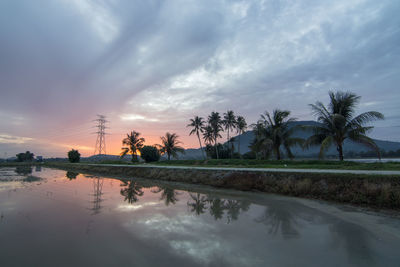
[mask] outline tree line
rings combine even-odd
[[[282,159],[281,147],[289,158],[295,157],[290,149],[294,146],[300,146],[303,150],[313,146],[320,146],[319,157],[322,158],[327,150],[332,146],[336,146],[339,159],[343,161],[343,145],[345,140],[349,139],[373,149],[378,157],[381,157],[379,149],[373,140],[367,135],[374,127],[365,125],[372,121],[384,119],[384,115],[376,111],[369,111],[355,116],[355,109],[359,102],[361,97],[353,93],[340,91],[334,92],[329,93],[330,102],[326,107],[322,102],[318,101],[314,104],[310,104],[311,109],[319,124],[315,126],[310,126],[292,125],[297,119],[290,116],[291,112],[287,110],[274,109],[270,114],[267,110],[256,123],[250,125],[254,133],[254,138],[249,147],[257,158],[267,159],[273,153],[277,160]],[[238,135],[238,150],[237,154],[241,159],[240,146],[240,135],[246,131],[247,127],[246,120],[241,116],[235,116],[233,110],[227,110],[222,119],[218,112],[211,112],[206,122],[203,117],[195,116],[187,126],[192,128],[190,135],[196,134],[204,159],[205,157],[200,135],[206,145],[206,151],[209,156],[214,157],[214,153],[210,151],[211,146],[215,151],[215,158],[220,158],[221,149],[225,149],[230,158],[234,157],[233,139],[229,136],[234,130]],[[311,136],[306,139],[296,137],[295,133],[299,130],[311,131]],[[221,134],[225,129],[227,132],[227,147],[218,143],[218,138],[222,138]]]

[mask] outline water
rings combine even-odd
[[[378,214],[347,206],[259,193],[248,193],[230,190],[219,190],[208,187],[166,183],[136,179],[122,181],[115,178],[106,178],[51,169],[1,168],[0,176],[0,266],[400,266],[400,221],[398,217]]]

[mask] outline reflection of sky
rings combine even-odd
[[[74,259],[87,266],[95,262],[100,266],[121,265],[152,266],[343,266],[351,264],[358,266],[367,266],[383,262],[387,267],[400,258],[396,250],[400,245],[400,237],[391,233],[400,233],[400,221],[362,213],[353,210],[343,211],[333,206],[311,201],[310,207],[306,201],[272,195],[213,189],[198,186],[194,188],[189,185],[173,186],[152,181],[133,180],[144,193],[131,205],[120,192],[127,185],[116,179],[101,179],[103,186],[99,196],[98,213],[93,213],[95,194],[94,184],[99,178],[92,176],[77,175],[76,179],[68,179],[64,171],[44,169],[40,172],[33,170],[32,175],[44,178],[42,183],[28,183],[16,190],[0,191],[0,239],[10,241],[6,244],[0,243],[0,251],[4,252],[6,262],[15,255],[21,265],[44,260],[42,266],[52,266],[51,261],[60,259],[73,265],[80,265],[69,260]],[[230,200],[229,207],[243,207],[236,219],[228,218],[228,210],[224,209],[222,218],[217,220],[210,212],[210,199],[219,199],[224,203]],[[193,203],[193,196],[205,200],[204,213],[197,215],[187,203]],[[166,206],[162,192],[175,189],[177,201]],[[18,258],[15,253],[19,250],[25,251],[26,257]],[[38,256],[42,250],[48,251],[46,260]],[[246,201],[250,206],[243,205]]]

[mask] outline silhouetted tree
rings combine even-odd
[[[179,136],[175,133],[170,134],[172,133],[167,132],[165,136],[161,137],[161,145],[159,145],[160,149],[160,152],[167,155],[169,161],[170,159],[171,154],[174,157],[178,157],[178,153],[185,153],[184,148],[178,145],[182,143],[178,139]]]
[[[225,114],[224,112],[224,118],[222,122],[222,123],[227,131],[227,136],[228,146],[231,147],[230,145],[231,143],[230,135],[230,131],[234,131],[232,130],[236,129],[237,121],[236,123],[236,118],[233,111],[232,110],[228,110]],[[232,158],[232,154],[231,152],[231,156]]]
[[[17,160],[15,161],[22,162],[33,161],[34,157],[34,154],[29,151],[24,152],[26,153],[20,153],[16,154]]]
[[[375,150],[379,158],[380,158],[379,148],[372,139],[367,136],[366,134],[373,129],[373,126],[364,126],[365,124],[374,120],[379,120],[384,119],[384,115],[376,111],[365,112],[353,118],[355,108],[359,102],[360,97],[350,92],[339,92],[329,92],[330,102],[327,108],[319,101],[314,104],[310,104],[314,114],[318,118],[316,120],[321,124],[313,127],[313,135],[309,137],[306,143],[306,147],[313,145],[320,145],[320,152],[319,156],[323,157],[324,152],[332,145],[336,145],[340,160],[343,161],[343,143],[347,138],[353,141],[367,146]]]
[[[241,158],[242,158],[242,156],[240,152],[240,141],[241,135],[245,132],[247,128],[247,124],[244,118],[245,117],[239,116],[236,119],[236,127],[238,134],[238,152]]]
[[[214,139],[214,144],[216,152],[217,158],[218,160],[219,156],[217,144],[217,139],[222,137],[220,133],[222,131],[223,131],[222,125],[222,121],[220,116],[218,112],[212,112],[210,116],[209,114],[208,121],[208,123],[211,127]]]
[[[68,152],[68,158],[71,163],[78,163],[80,160],[80,156],[81,156],[78,150],[75,150],[73,149]]]
[[[137,162],[138,160],[137,155],[137,151],[138,151],[143,147],[145,140],[144,138],[139,137],[140,133],[135,131],[131,131],[131,133],[126,135],[128,136],[127,137],[123,139],[122,144],[128,147],[122,147],[122,151],[120,154],[121,158],[128,154],[132,154],[132,162]]]
[[[141,159],[142,157],[144,161],[148,163],[149,162],[154,162],[159,160],[160,158],[160,152],[157,147],[153,146],[144,146],[140,149]]]
[[[205,157],[201,141],[200,137],[200,133],[203,133],[203,130],[205,122],[203,118],[198,116],[195,116],[194,119],[190,119],[190,124],[187,125],[187,127],[192,127],[192,129],[189,135],[195,134],[197,135],[200,146],[202,153],[203,158],[205,159]]]
[[[294,118],[289,118],[290,112],[291,111],[275,109],[273,112],[272,116],[267,112],[265,112],[265,115],[261,115],[261,119],[257,125],[259,127],[263,127],[262,131],[261,140],[265,143],[269,141],[272,146],[274,152],[278,161],[281,157],[280,146],[283,145],[289,158],[293,158],[293,154],[289,148],[295,145],[303,145],[304,139],[292,137],[293,133],[299,128],[295,126],[290,127],[290,123],[291,123],[297,120]]]

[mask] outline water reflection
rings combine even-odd
[[[206,210],[207,199],[206,196],[199,194],[201,193],[193,194],[194,193],[189,193],[189,194],[191,198],[192,199],[187,202],[188,207],[190,207],[190,211],[195,213],[197,215],[203,214]]]
[[[154,189],[150,192],[157,193],[161,193],[160,201],[164,201],[165,205],[168,206],[170,205],[168,204],[176,204],[177,200],[178,201],[180,200],[176,197],[181,193],[176,192],[176,190],[170,187],[166,186],[161,186]]]
[[[26,176],[27,175],[32,174],[32,167],[30,166],[17,166],[15,169],[15,173],[19,174],[20,175]]]
[[[124,195],[124,201],[126,201],[131,204],[132,204],[138,201],[139,200],[138,196],[143,196],[144,193],[142,189],[142,185],[141,187],[135,180],[131,179],[130,181],[122,181],[122,182],[121,186],[126,188],[122,188],[120,191],[120,193],[123,197]]]
[[[79,174],[79,173],[71,171],[67,171],[65,176],[70,180],[76,179],[76,178]]]
[[[93,215],[100,213],[102,206],[101,207],[101,202],[103,201],[102,197],[103,193],[102,190],[103,188],[104,178],[96,177],[93,178],[93,199],[92,201],[93,205],[91,209],[93,211]]]
[[[95,255],[99,258],[98,266],[112,266],[116,258],[120,259],[117,265],[128,266],[136,264],[142,266],[331,266],[393,266],[393,262],[400,262],[400,256],[396,250],[400,245],[400,222],[393,221],[384,227],[399,225],[396,234],[389,238],[376,235],[381,225],[372,221],[360,222],[359,218],[371,216],[358,212],[353,218],[337,209],[333,212],[311,205],[307,205],[298,199],[262,194],[216,189],[205,187],[137,179],[122,180],[45,169],[37,177],[47,179],[46,183],[32,183],[10,193],[0,191],[0,214],[5,216],[0,235],[9,241],[23,230],[24,234],[16,243],[0,244],[0,248],[8,264],[17,258],[14,252],[19,245],[26,251],[33,250],[29,259],[39,254],[37,248],[51,252],[48,258],[53,260],[48,264],[37,264],[42,258],[34,262],[36,266],[49,266],[57,260],[68,258],[70,254],[82,261],[77,264],[69,262],[68,266],[89,266],[91,262],[89,257]],[[17,266],[33,266],[31,262],[21,262]],[[58,251],[69,251],[68,257]],[[102,216],[90,216],[99,212]],[[121,187],[115,187],[115,183],[119,183]],[[9,170],[15,176],[14,169]],[[46,194],[51,191],[51,198]],[[17,182],[21,184],[22,176]]]
[[[276,234],[280,232],[284,238],[295,238],[299,237],[299,231],[295,228],[299,226],[297,221],[298,213],[296,210],[290,210],[290,207],[282,207],[279,203],[275,203],[275,205],[270,205],[266,207],[263,214],[254,220],[258,223],[262,223],[266,225],[268,229],[269,234]]]

